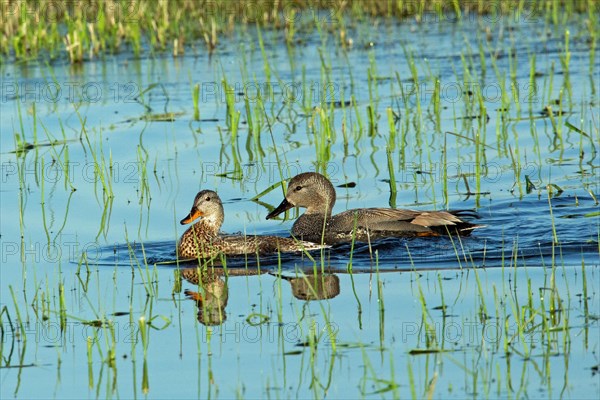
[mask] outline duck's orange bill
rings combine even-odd
[[[183,219],[180,222],[181,225],[187,224],[202,216],[203,214],[201,211],[194,209]]]

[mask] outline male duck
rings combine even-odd
[[[219,231],[224,219],[224,212],[221,200],[216,192],[209,190],[202,190],[196,196],[191,211],[180,223],[187,224],[202,216],[202,218],[188,229],[182,236],[179,242],[177,250],[178,257],[186,259],[197,258],[209,258],[221,253],[229,255],[256,254],[263,254],[281,252],[294,252],[322,248],[323,246],[288,238],[269,236],[221,235]]]
[[[336,198],[335,190],[329,179],[318,173],[310,172],[299,174],[290,180],[285,198],[277,208],[267,215],[266,219],[271,219],[283,212],[293,207],[305,207],[307,211],[294,222],[292,229],[292,234],[299,239],[322,243],[331,244],[350,241],[354,233],[355,240],[362,241],[386,237],[437,236],[442,234],[455,233],[461,235],[469,235],[472,230],[481,226],[464,221],[459,217],[465,215],[476,216],[475,212],[462,210],[450,211],[424,211],[384,208],[363,208],[350,210],[331,216]]]

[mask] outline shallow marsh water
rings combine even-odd
[[[598,110],[598,57],[591,57],[582,17],[565,25],[507,20],[491,23],[474,18],[461,23],[414,24],[378,20],[349,27],[355,45],[347,49],[331,36],[314,33],[288,48],[276,32],[262,31],[264,53],[253,29],[227,39],[210,58],[202,47],[179,58],[165,56],[134,58],[128,53],[87,62],[80,66],[3,63],[1,159],[2,165],[2,342],[1,397],[265,397],[484,397],[597,398],[599,394],[599,211]],[[294,215],[284,222],[264,220],[269,208],[278,204],[283,194],[278,187],[254,202],[249,200],[283,178],[314,169],[326,172],[335,184],[356,183],[338,190],[335,212],[362,206],[477,209],[483,227],[467,238],[391,239],[367,244],[345,245],[307,256],[291,255],[227,260],[230,277],[212,276],[201,285],[180,280],[179,265],[161,263],[174,259],[174,244],[183,230],[177,222],[186,215],[198,189],[217,189],[225,204],[224,232],[288,235]],[[234,104],[241,117],[237,138],[227,127],[224,76],[233,90]],[[184,291],[201,291],[208,299],[203,310]],[[199,119],[193,118],[192,91],[200,85]],[[570,32],[568,74],[563,66],[565,30]],[[434,104],[436,77],[440,80],[439,108]],[[242,92],[251,97],[249,119]],[[397,193],[390,190],[390,164]],[[376,123],[369,123],[369,107],[374,110]],[[260,86],[265,107],[255,97]],[[491,38],[487,41],[484,27],[491,26]]]

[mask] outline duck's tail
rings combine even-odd
[[[453,227],[447,226],[443,228],[446,232],[442,233],[449,233],[453,234],[455,233],[464,236],[469,236],[473,230],[486,227],[488,225],[483,225],[475,224],[471,222],[462,220],[465,218],[472,218],[479,219],[480,217],[476,211],[468,209],[463,209],[459,210],[453,210],[447,211],[451,214],[459,218],[461,220],[455,223]]]

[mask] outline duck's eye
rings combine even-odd
[[[298,185],[295,189],[295,191],[300,191],[302,188],[302,186]]]
[[[208,195],[205,199],[206,201],[210,201],[211,199],[210,195],[209,197]]]

